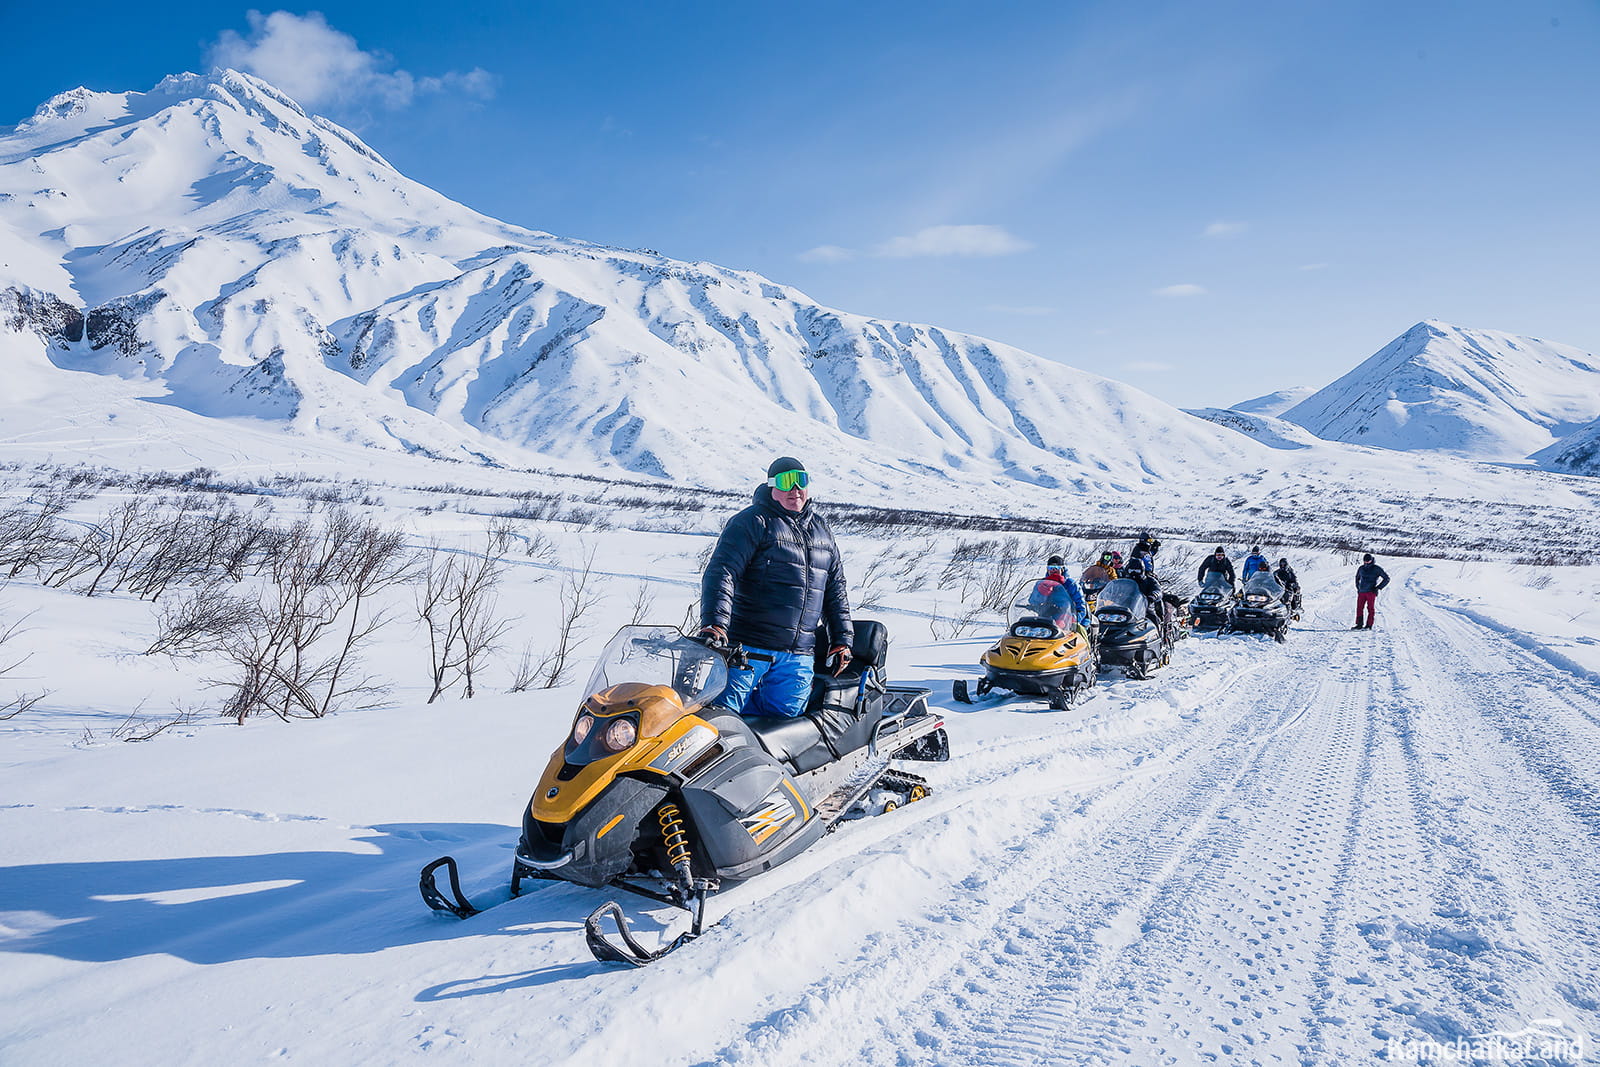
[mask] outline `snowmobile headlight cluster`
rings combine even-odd
[[[1056,636],[1055,631],[1048,627],[1038,626],[1019,625],[1013,628],[1013,634],[1018,637],[1038,639],[1048,639]]]
[[[629,718],[620,718],[610,724],[606,729],[601,739],[604,746],[607,750],[613,753],[621,752],[632,746],[637,738],[637,725]]]
[[[1269,597],[1259,594],[1253,594],[1245,598],[1247,602],[1253,605],[1261,605],[1267,603]]]

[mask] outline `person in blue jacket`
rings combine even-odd
[[[1260,546],[1252,547],[1251,553],[1245,560],[1242,567],[1242,580],[1248,580],[1256,571],[1270,572],[1271,568],[1270,562],[1262,553]]]
[[[842,558],[828,523],[810,501],[808,473],[799,459],[781,456],[769,466],[766,481],[756,488],[752,504],[727,521],[701,579],[701,636],[715,643],[743,645],[749,661],[747,668],[730,669],[728,685],[716,703],[742,715],[796,717],[804,712],[810,695],[818,624],[827,624],[828,660],[836,675],[850,662],[853,631]]]

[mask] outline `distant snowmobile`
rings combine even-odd
[[[1009,599],[1007,632],[979,659],[986,673],[975,685],[979,698],[997,689],[1044,697],[1053,710],[1067,710],[1095,684],[1099,664],[1092,643],[1073,629],[1071,604],[1043,602],[1036,591],[1042,583],[1030,581],[1022,585]],[[952,685],[953,696],[958,702],[971,703],[967,679],[958,679]]]
[[[1199,591],[1190,606],[1192,625],[1195,629],[1219,629],[1225,624],[1235,597],[1235,590],[1232,582],[1222,572],[1212,571],[1205,575]]]
[[[706,898],[724,881],[741,881],[779,865],[808,848],[848,814],[870,806],[875,814],[929,795],[925,780],[891,766],[894,761],[942,761],[950,754],[941,716],[929,710],[926,689],[889,686],[884,672],[888,638],[882,623],[856,620],[852,662],[837,678],[819,669],[807,713],[794,719],[745,719],[710,704],[726,686],[728,660],[739,661],[740,649],[713,648],[668,626],[624,626],[604,649],[565,741],[552,755],[524,815],[511,873],[512,897],[531,879],[558,879],[592,887],[612,885],[691,911],[691,929],[661,949],[649,950],[632,936],[615,901],[599,906],[586,920],[586,940],[597,960],[643,966],[702,933]],[[455,861],[447,855],[423,868],[419,888],[430,908],[465,918],[478,911],[461,893]],[[602,920],[609,915],[616,925],[620,943],[603,933]],[[435,883],[441,867],[449,874],[450,896]]]
[[[1145,597],[1138,584],[1130,578],[1119,578],[1107,584],[1099,595],[1095,612],[1099,630],[1099,662],[1102,667],[1122,667],[1129,678],[1140,679],[1148,676],[1150,671],[1170,662],[1170,650],[1161,628],[1148,618]]]
[[[1221,632],[1269,633],[1280,643],[1286,641],[1291,615],[1288,594],[1284,588],[1269,571],[1257,571],[1245,581],[1238,598],[1230,609]]]

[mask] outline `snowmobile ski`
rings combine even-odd
[[[479,914],[480,909],[470,903],[461,889],[457,864],[452,856],[446,855],[431,862],[422,869],[419,879],[419,889],[424,900],[430,908],[437,912],[452,914],[463,919]],[[453,898],[446,897],[435,881],[435,872],[442,866],[447,869],[450,892]]]
[[[593,911],[585,921],[585,939],[588,947],[597,961],[604,963],[620,963],[635,967],[642,967],[661,958],[699,936],[703,931],[705,902],[709,893],[709,888],[703,885],[696,892],[691,927],[661,948],[654,950],[649,949],[636,939],[630,931],[620,905],[615,901],[608,901]],[[600,923],[609,915],[617,929],[621,944],[607,936]],[[678,906],[689,907],[685,902]]]

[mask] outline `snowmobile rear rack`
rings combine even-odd
[[[452,856],[445,855],[423,867],[419,877],[419,889],[425,902],[436,912],[446,912],[463,919],[476,915],[480,910],[468,901],[461,889],[457,864]],[[435,872],[442,866],[447,868],[450,891],[454,899],[447,898],[436,884]]]

